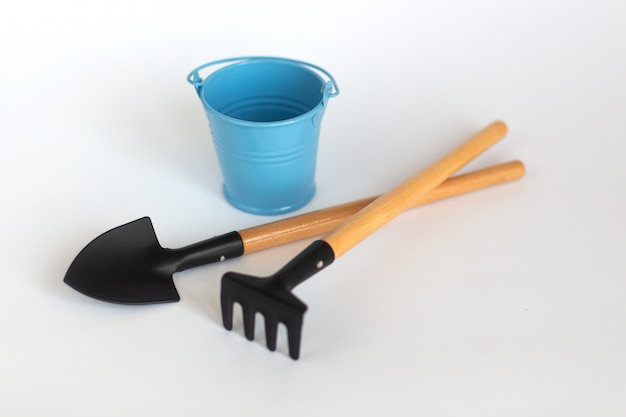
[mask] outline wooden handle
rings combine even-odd
[[[239,231],[241,237],[244,244],[244,254],[251,253],[291,242],[324,234],[328,232],[381,196],[374,196],[277,221]],[[521,178],[524,173],[524,165],[519,161],[513,161],[450,178],[415,202],[411,207],[415,207],[484,188]]]
[[[504,137],[507,132],[507,127],[502,121],[497,121],[488,126],[438,161],[393,189],[386,193],[339,225],[339,226],[321,239],[329,243],[337,259],[365,238],[394,218],[444,181],[451,175]]]

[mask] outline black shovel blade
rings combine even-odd
[[[63,281],[74,289],[90,297],[104,301],[125,304],[143,304],[179,301],[180,297],[174,285],[173,278],[174,270],[162,261],[167,255],[168,250],[161,247],[158,241],[150,218],[145,217],[107,231],[93,240],[79,253],[70,266]]]

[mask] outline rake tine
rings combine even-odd
[[[276,351],[277,335],[278,321],[272,317],[268,313],[265,316],[265,326],[266,342],[267,348],[271,351]]]
[[[221,294],[221,306],[223,322],[223,326],[228,330],[232,330],[233,326],[233,307],[234,303],[232,297],[227,297],[224,291]]]
[[[300,350],[302,327],[302,319],[300,319],[291,323],[287,326],[288,336],[289,355],[292,359],[297,360],[300,354]]]
[[[251,341],[254,340],[255,326],[255,322],[256,312],[253,307],[244,305],[242,303],[244,333],[246,338]]]

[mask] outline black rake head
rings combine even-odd
[[[334,261],[334,253],[331,247],[322,239],[314,242],[289,263],[273,275],[267,278],[262,278],[231,272],[226,273],[222,278],[221,287],[221,304],[223,324],[228,331],[233,329],[233,309],[234,303],[240,304],[242,309],[244,331],[245,337],[249,340],[254,340],[255,320],[256,313],[260,313],[264,316],[265,324],[266,343],[269,350],[274,351],[276,347],[277,332],[278,324],[283,323],[287,329],[289,352],[290,357],[295,360],[299,359],[303,318],[308,307],[290,292],[294,287],[330,264]]]
[[[266,343],[269,350],[275,351],[276,345],[278,324],[283,323],[287,329],[289,352],[291,358],[295,360],[299,358],[300,345],[303,319],[307,306],[290,292],[280,285],[276,285],[277,281],[271,278],[260,278],[231,272],[224,275],[222,279],[221,296],[222,315],[224,327],[231,331],[233,327],[233,309],[234,303],[239,303],[242,309],[244,331],[245,337],[249,340],[254,340],[255,321],[256,313],[260,313],[264,316],[265,325]]]

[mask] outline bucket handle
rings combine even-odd
[[[193,70],[187,77],[187,81],[195,88],[198,94],[203,84],[206,79],[202,79],[199,74],[199,71],[209,67],[226,63],[242,61],[271,61],[295,64],[308,67],[321,73],[328,77],[330,81],[325,85],[324,92],[329,98],[336,97],[340,91],[336,81],[332,75],[322,68],[316,65],[302,61],[292,59],[272,57],[252,56],[246,57],[228,58],[210,62],[202,65]]]

